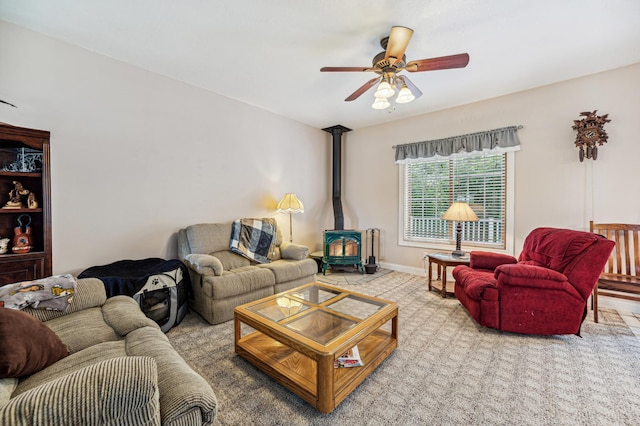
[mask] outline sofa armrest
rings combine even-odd
[[[37,318],[41,321],[46,321],[64,316],[87,309],[101,306],[106,302],[107,298],[103,282],[99,279],[95,278],[85,278],[77,280],[77,284],[74,296],[65,311],[44,310],[27,308],[23,310]]]
[[[195,424],[204,426],[213,425],[217,411],[217,400],[211,386],[202,376],[192,369],[171,344],[166,336],[159,330],[148,327],[132,331],[126,338],[127,354],[134,356],[150,356],[156,360],[160,395],[161,417],[162,423],[168,425],[180,425]],[[196,416],[197,421],[191,417]]]
[[[288,242],[283,242],[280,246],[281,257],[284,259],[298,260],[302,260],[308,257],[309,253],[308,247]]]
[[[114,358],[97,363],[29,390],[13,398],[5,405],[0,408],[0,424],[28,425],[40,424],[78,425],[83,424],[133,424],[160,425],[160,409],[156,362],[153,358],[140,356]]]
[[[224,270],[222,262],[217,257],[206,254],[189,254],[184,258],[185,263],[188,267],[202,275],[212,275],[221,276]]]
[[[517,259],[515,257],[508,255],[499,253],[479,251],[472,251],[470,254],[470,267],[474,269],[495,270],[499,266],[505,264],[513,264],[517,263]]]
[[[123,295],[118,295],[108,299],[102,307],[102,312],[105,323],[109,325],[119,336],[125,336],[134,330],[144,327],[160,328],[158,324],[143,313],[138,303],[131,297]]]

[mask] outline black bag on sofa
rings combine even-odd
[[[188,294],[190,290],[190,278],[187,270],[183,263],[178,260],[166,260],[158,258],[149,258],[141,260],[122,260],[106,265],[90,267],[79,274],[77,278],[97,278],[104,282],[107,297],[125,295],[133,297],[140,306],[145,315],[155,321],[165,333],[175,325],[180,323],[186,314],[188,306]]]

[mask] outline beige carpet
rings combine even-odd
[[[317,279],[318,281],[332,285],[357,285],[364,284],[392,272],[391,270],[387,269],[378,268],[374,274],[361,273],[357,268],[355,268],[349,266],[345,267],[332,267],[333,269],[327,270],[325,274],[319,273],[317,275]]]
[[[581,338],[573,335],[546,337],[509,334],[477,326],[454,298],[444,299],[434,292],[428,293],[424,277],[392,272],[364,284],[357,285],[357,291],[399,302],[400,332],[398,349],[331,414],[320,414],[302,400],[236,355],[233,350],[233,321],[212,327],[195,314],[188,314],[183,322],[168,333],[168,338],[190,365],[210,382],[219,400],[218,425],[564,425],[637,425],[640,414],[640,342],[614,310],[601,310],[601,323],[594,324],[590,315],[583,326]]]

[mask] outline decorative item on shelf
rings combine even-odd
[[[597,145],[601,146],[608,141],[608,136],[604,128],[604,124],[612,121],[608,118],[608,114],[597,116],[597,109],[592,112],[581,112],[580,115],[586,117],[581,120],[575,120],[572,129],[577,130],[575,145],[580,148],[579,155],[580,162],[583,162],[584,158],[596,160],[598,151]]]
[[[295,194],[291,193],[286,193],[283,198],[277,205],[277,212],[282,213],[289,213],[290,219],[290,242],[293,242],[292,235],[292,213],[304,213],[304,207],[301,201],[297,198]]]
[[[27,207],[30,209],[37,209],[38,207],[38,203],[36,199],[35,194],[32,192],[30,192],[27,199]]]
[[[2,167],[2,171],[11,172],[22,172],[26,173],[35,172],[40,172],[42,169],[43,159],[43,155],[42,151],[28,148],[17,148],[15,156],[15,161]]]
[[[10,240],[9,238],[0,238],[0,254],[4,254],[7,253],[8,249],[8,244]]]
[[[453,256],[460,257],[464,255],[464,253],[461,249],[461,244],[462,222],[478,221],[478,217],[468,204],[465,202],[453,202],[449,208],[442,217],[443,220],[454,221],[457,223],[456,232],[456,249],[452,253]]]
[[[14,228],[14,234],[12,252],[19,254],[24,253],[28,253],[33,247],[33,239],[31,233],[31,217],[25,214],[21,214],[17,219],[19,226]],[[21,219],[25,218],[29,221],[24,226]]]
[[[9,193],[9,199],[6,204],[1,208],[6,209],[20,209],[25,207],[24,201],[29,197],[30,191],[24,188],[22,184],[17,181],[13,181],[14,188]]]

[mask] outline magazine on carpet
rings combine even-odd
[[[364,364],[361,359],[357,345],[352,348],[343,354],[334,361],[334,368],[345,368],[363,366]]]

